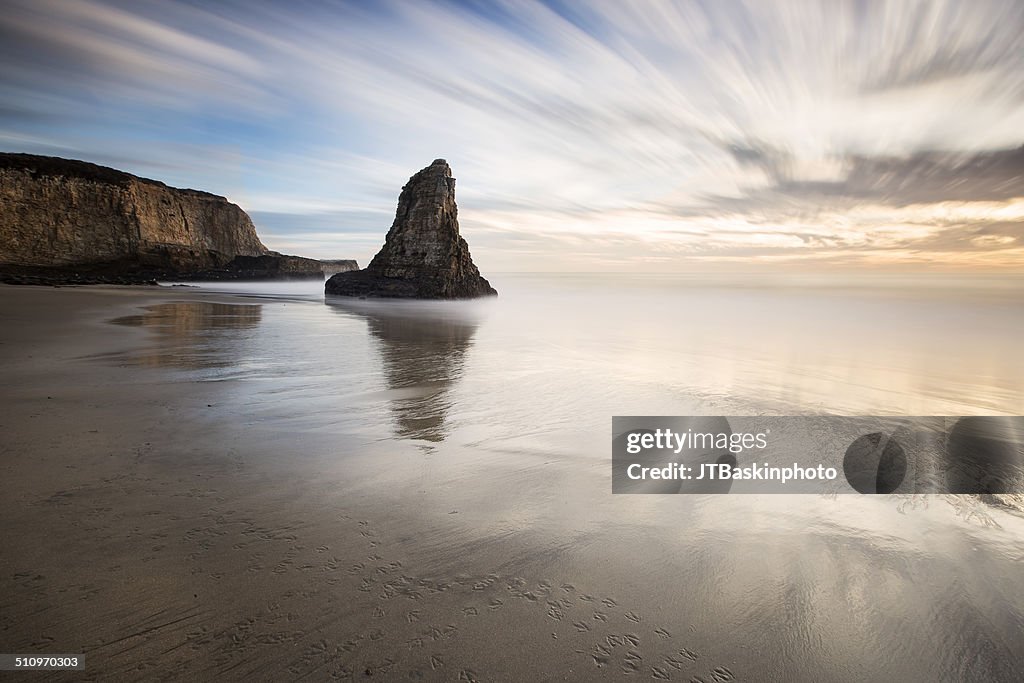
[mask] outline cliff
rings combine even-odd
[[[455,197],[455,181],[447,161],[438,159],[411,177],[400,193],[395,219],[385,238],[385,243],[366,269],[335,274],[325,284],[325,293],[333,295],[368,297],[388,297],[442,299],[461,299],[497,295],[495,291],[473,263],[467,242],[460,236]]]
[[[360,270],[356,260],[346,259],[321,259],[320,261],[323,266],[323,271],[326,277],[339,272],[346,272]]]
[[[238,206],[217,195],[194,190],[172,188],[162,183],[86,162],[33,155],[0,153],[0,268],[10,273],[86,274],[92,279],[119,281],[126,277],[222,276],[240,278],[247,268],[257,277],[299,276],[324,277],[319,261],[282,256],[267,250],[260,240],[248,215]],[[259,261],[238,263],[237,258],[253,258]]]

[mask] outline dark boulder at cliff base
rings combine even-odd
[[[455,180],[446,161],[438,158],[429,166],[412,176],[400,194],[395,220],[387,234],[384,245],[365,269],[334,274],[325,284],[325,294],[343,296],[434,299],[464,299],[497,295],[495,291],[473,263],[467,242],[460,236],[455,198]]]

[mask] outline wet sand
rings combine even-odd
[[[643,640],[676,657],[675,666],[728,679],[727,662],[675,647],[672,634],[644,621],[620,590],[591,585],[578,571],[553,578],[559,547],[523,548],[511,530],[475,528],[472,508],[450,509],[440,501],[416,502],[414,488],[379,480],[409,477],[358,462],[333,463],[338,445],[305,435],[298,460],[278,456],[295,452],[294,434],[248,436],[238,414],[225,414],[216,404],[216,386],[175,380],[161,368],[111,367],[94,361],[145,343],[144,330],[111,326],[108,320],[139,312],[140,307],[201,299],[259,307],[243,300],[179,290],[5,288],[2,358],[5,379],[2,513],[6,531],[0,632],[5,652],[83,652],[87,671],[62,676],[79,680],[185,679],[286,680],[290,679],[575,680],[644,669]],[[576,652],[603,644],[599,661]],[[55,674],[20,673],[20,679],[51,679]]]
[[[286,400],[270,406],[246,401],[248,385],[231,380],[199,381],[174,369],[210,361],[194,355],[220,324],[245,330],[284,304],[184,290],[2,287],[0,365],[4,378],[0,507],[5,530],[0,565],[0,651],[85,654],[86,671],[62,674],[20,673],[17,680],[684,680],[951,680],[955,671],[978,680],[1015,680],[1024,652],[1019,640],[1024,588],[1019,574],[1024,528],[1016,516],[997,524],[969,523],[941,502],[843,497],[611,497],[605,457],[553,457],[545,447],[508,453],[485,445],[432,454],[388,438],[309,428]],[[433,376],[399,377],[385,354],[383,369],[396,392],[444,382]],[[138,316],[171,319],[177,343],[155,337]],[[430,418],[397,414],[398,430],[431,432]],[[430,348],[463,355],[457,332]],[[406,331],[378,327],[377,333],[401,341]],[[602,432],[586,448],[605,443]]]

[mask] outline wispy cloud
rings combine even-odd
[[[699,268],[718,263],[784,262],[1024,268],[1018,201],[1024,194],[1024,49],[1024,5],[1014,0],[862,2],[755,1],[546,3],[533,0],[495,2],[251,3],[102,2],[98,0],[11,0],[0,15],[0,147],[126,162],[129,170],[227,195],[256,212],[271,247],[314,255],[368,259],[380,241],[343,236],[387,231],[398,190],[408,177],[435,157],[448,157],[458,178],[463,227],[482,268]]]

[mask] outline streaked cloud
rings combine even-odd
[[[409,176],[437,156],[449,159],[459,180],[460,218],[477,260],[485,270],[689,269],[766,264],[1024,269],[1024,147],[1024,4],[1014,0],[861,2],[754,1],[545,3],[540,1],[324,3],[11,0],[0,15],[0,148],[74,156],[226,195],[252,211],[268,245],[281,251],[369,260],[390,224],[398,191]]]

